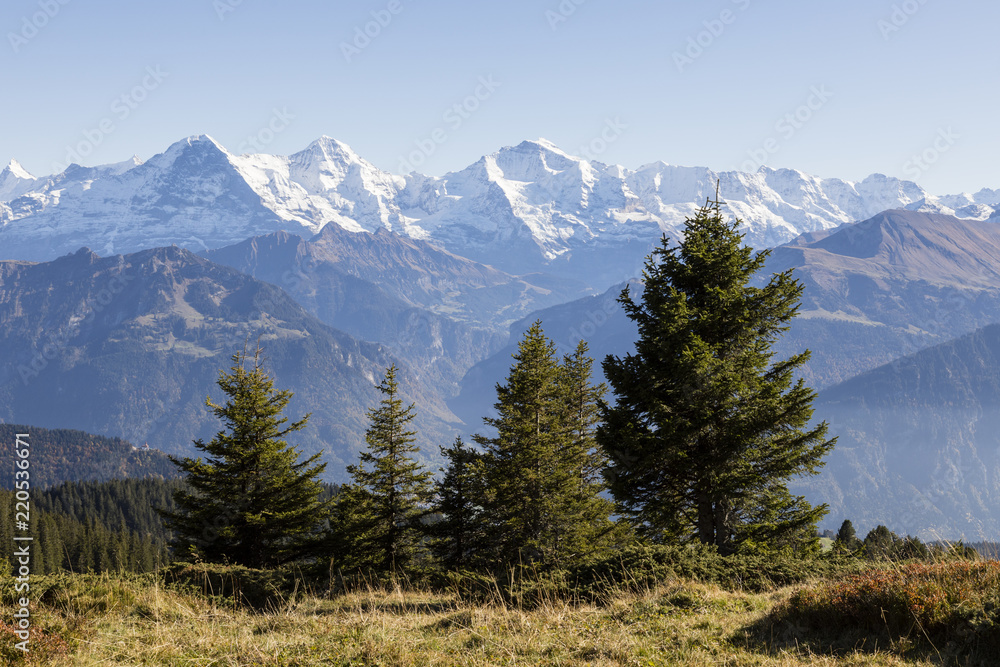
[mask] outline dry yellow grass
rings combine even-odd
[[[209,665],[217,666],[409,665],[681,665],[778,666],[807,665],[929,665],[935,663],[902,659],[891,646],[881,651],[859,636],[863,650],[824,656],[796,646],[797,628],[772,628],[762,633],[760,622],[775,605],[789,598],[792,588],[765,594],[735,593],[692,582],[667,583],[640,593],[619,592],[598,606],[550,600],[530,611],[501,604],[471,604],[441,593],[372,589],[328,600],[306,594],[267,614],[232,609],[201,597],[164,588],[150,579],[122,581],[107,577],[78,577],[46,597],[36,614],[36,622],[70,640],[71,653],[46,663],[58,665]]]

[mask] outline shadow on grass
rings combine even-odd
[[[844,658],[859,654],[878,655],[891,655],[908,660],[923,661],[938,665],[987,666],[1000,665],[1000,658],[995,647],[979,641],[963,642],[949,641],[936,644],[927,637],[916,622],[905,632],[891,631],[887,626],[879,629],[846,624],[836,627],[815,625],[792,618],[785,609],[779,608],[755,622],[740,629],[729,638],[729,642],[748,651],[769,656],[792,654],[804,657],[821,655]]]
[[[315,614],[326,615],[348,611],[353,612],[371,613],[379,611],[395,615],[418,614],[435,614],[456,611],[459,605],[453,601],[427,602],[392,601],[374,601],[370,600],[358,601],[347,601],[343,600],[330,607],[326,607],[316,610]]]

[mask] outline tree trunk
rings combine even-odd
[[[732,551],[730,523],[730,504],[727,498],[716,500],[714,510],[714,527],[716,544],[721,555],[730,555]]]
[[[715,544],[715,522],[711,498],[706,492],[702,491],[698,493],[698,530],[699,540],[705,544]]]

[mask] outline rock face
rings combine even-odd
[[[897,360],[821,392],[814,405],[816,418],[827,420],[838,442],[820,476],[798,482],[793,489],[815,503],[826,502],[832,509],[823,526],[835,529],[846,518],[850,518],[860,533],[883,523],[898,533],[909,533],[928,539],[996,540],[1000,535],[1000,325],[991,325],[968,335]]]
[[[281,230],[308,237],[332,223],[351,232],[390,230],[410,238],[431,241],[454,253],[516,274],[543,271],[580,279],[597,291],[638,275],[644,255],[661,234],[676,235],[686,218],[719,188],[729,213],[743,220],[748,243],[756,247],[779,245],[801,234],[866,219],[886,209],[909,208],[984,220],[996,211],[1000,193],[985,189],[974,195],[932,197],[914,183],[875,174],[860,182],[815,178],[793,170],[762,169],[752,174],[655,163],[633,170],[570,156],[545,140],[529,141],[491,153],[465,169],[438,177],[387,174],[369,163],[344,144],[324,136],[294,156],[232,155],[208,136],[186,138],[144,163],[137,159],[90,169],[73,165],[61,174],[36,179],[13,161],[0,175],[0,258],[49,260],[88,244],[104,255],[175,244],[197,251],[215,249]]]
[[[287,413],[294,418],[311,411],[310,426],[294,439],[305,453],[326,452],[328,480],[343,480],[345,467],[363,446],[367,410],[379,401],[374,385],[393,362],[401,366],[401,387],[407,399],[420,404],[418,428],[425,451],[432,452],[454,432],[449,422],[454,421],[441,396],[382,346],[358,340],[315,319],[281,289],[209,261],[176,246],[102,258],[86,249],[48,263],[0,262],[0,421],[52,428],[72,428],[142,443],[169,453],[191,453],[194,438],[211,438],[221,425],[204,405],[205,397],[224,400],[214,382],[235,351],[260,340],[277,388],[296,392]]]

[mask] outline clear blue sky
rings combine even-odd
[[[35,174],[47,174],[83,141],[93,146],[83,164],[116,162],[136,154],[145,159],[187,135],[208,133],[235,152],[250,136],[268,140],[266,152],[291,154],[324,133],[342,140],[380,167],[395,172],[423,139],[420,170],[434,175],[458,169],[505,145],[544,136],[574,154],[605,133],[613,142],[593,144],[602,161],[633,167],[655,161],[733,170],[751,161],[855,180],[875,171],[912,179],[937,194],[1000,187],[1000,173],[993,167],[1000,148],[997,128],[1000,5],[982,0],[842,0],[835,2],[565,0],[361,1],[172,0],[168,3],[113,0],[6,0],[0,7],[0,70],[4,91],[0,161],[14,157]],[[377,36],[347,57],[343,49],[372,18],[381,11],[385,26],[368,26]],[[452,108],[477,92],[481,76],[500,84],[457,112]],[[286,122],[273,120],[274,108],[295,116]],[[924,153],[934,160],[919,166],[910,159]],[[616,118],[625,129],[605,130]],[[268,124],[282,130],[269,137]],[[685,53],[699,38],[703,46]],[[799,112],[795,123],[781,119]]]

